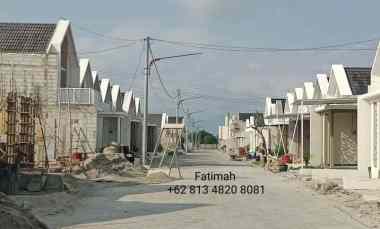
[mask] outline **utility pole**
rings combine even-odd
[[[186,135],[185,140],[185,148],[186,154],[188,151],[188,146],[189,138],[189,134],[192,134],[192,129],[191,131],[190,125],[191,115],[198,113],[204,112],[206,110],[199,110],[192,112],[191,113],[189,109],[188,108],[186,113],[185,120],[185,131]],[[191,135],[190,138],[190,139],[192,143],[192,149],[193,147],[193,139]],[[196,122],[199,122],[203,120],[200,120]]]
[[[177,89],[176,104],[176,124],[180,123],[179,122],[179,109],[181,102],[181,93],[180,89]]]
[[[143,119],[142,140],[142,165],[145,165],[146,160],[147,148],[147,138],[148,130],[147,126],[148,118],[148,108],[149,84],[150,70],[152,65],[156,65],[156,62],[161,61],[159,60],[167,59],[183,57],[197,55],[202,54],[200,53],[193,53],[178,55],[162,57],[156,57],[158,58],[153,57],[153,53],[152,55],[152,59],[150,61],[150,55],[152,51],[151,52],[150,42],[151,38],[149,36],[144,39],[146,43],[146,57],[145,78],[144,99],[144,112]],[[184,100],[179,100],[179,105],[182,101]]]
[[[150,67],[151,63],[150,62],[150,38],[149,36],[145,39],[146,43],[146,59],[145,78],[144,98],[144,108],[143,121],[142,140],[142,164],[144,167],[145,163],[147,150],[147,134],[148,128],[147,130],[148,102],[148,95],[149,85]]]
[[[188,124],[190,120],[190,115],[189,108],[187,114],[186,112],[185,125],[185,152],[188,153],[188,137],[190,136],[188,136],[190,132],[190,128],[187,127]]]

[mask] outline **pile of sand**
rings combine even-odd
[[[0,192],[0,227],[8,229],[47,229],[48,227],[40,221],[27,210],[20,206],[10,199],[4,194]]]
[[[166,174],[167,173],[161,172],[151,172],[153,173],[149,173],[145,178],[146,182],[154,184],[159,183],[169,182],[177,179],[172,177],[171,177]]]
[[[134,174],[136,169],[133,166],[128,160],[126,160],[122,154],[106,153],[101,154],[96,154],[95,158],[90,158],[85,161],[82,167],[78,167],[74,169],[73,173],[79,177],[90,179],[100,178],[112,175],[125,176],[129,176],[132,174]]]

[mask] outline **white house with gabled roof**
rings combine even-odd
[[[123,111],[127,113],[127,114],[132,116],[133,117],[134,117],[136,113],[135,105],[135,99],[133,93],[133,91],[129,90],[131,91],[126,91],[124,95],[122,107]]]
[[[122,97],[119,85],[112,85],[111,90],[112,107],[112,111],[122,111]]]
[[[318,112],[314,112],[318,105],[308,105],[312,107],[310,110],[310,165],[316,167],[320,167],[322,162],[323,142],[323,118]],[[312,100],[318,100],[326,98],[329,85],[328,76],[325,74],[317,74],[316,76],[314,94]]]
[[[110,79],[104,78],[100,80],[100,91],[103,104],[104,103],[110,105],[108,106],[109,112],[112,108],[112,100],[111,83]]]
[[[329,83],[328,76],[325,74],[317,74],[317,78],[314,85],[315,85],[315,90],[314,94],[313,99],[321,99],[326,97],[327,96],[328,86],[329,88]]]
[[[79,62],[76,53],[75,43],[72,35],[70,22],[67,20],[60,20],[56,23],[0,23],[0,69],[1,81],[4,86],[5,94],[11,90],[10,83],[12,77],[14,89],[27,96],[39,95],[42,112],[47,115],[42,121],[42,127],[46,136],[54,136],[54,127],[56,120],[61,125],[65,120],[66,116],[60,107],[61,107],[62,97],[67,94],[62,92],[62,88],[79,88]],[[67,152],[66,144],[59,144],[55,149],[55,139],[48,138],[42,139],[41,128],[36,128],[35,156],[34,161],[35,166],[41,166],[45,164],[46,158],[53,160],[55,155]],[[62,132],[64,128],[60,128],[57,132],[57,138],[60,138],[62,143],[65,138]],[[44,145],[47,145],[47,158],[46,155]]]
[[[93,89],[99,92],[101,91],[100,87],[101,81],[99,77],[99,75],[97,71],[92,71],[92,79]]]
[[[46,157],[51,161],[59,158],[67,158],[73,153],[79,152],[92,153],[96,151],[97,135],[101,132],[99,128],[98,112],[107,110],[100,93],[100,82],[97,74],[92,74],[89,59],[78,59],[70,22],[66,20],[59,20],[56,24],[26,23],[0,23],[0,69],[1,81],[7,84],[12,76],[18,91],[30,95],[38,94],[41,100],[42,111],[45,115],[42,121],[42,126],[46,138],[42,137],[41,128],[36,128],[36,146],[35,166],[44,166]],[[108,102],[108,92],[106,92],[104,101]],[[3,88],[10,89],[9,84]],[[47,149],[47,157],[45,153],[45,144]],[[56,136],[55,138],[46,136]]]
[[[89,59],[85,58],[81,58],[83,59],[80,59],[80,87],[83,88],[94,88],[92,76],[92,73]]]
[[[365,94],[359,97],[358,102],[357,118],[358,120],[357,124],[358,146],[358,168],[359,176],[364,177],[370,176],[373,179],[380,179],[380,146],[379,142],[380,136],[380,126],[379,122],[380,118],[380,44],[379,42],[371,71],[371,83],[368,87],[368,93]]]
[[[371,68],[361,67],[346,67],[342,65],[332,65],[328,82],[328,87],[326,95],[318,95],[320,98],[302,102],[305,104],[315,106],[314,113],[312,113],[312,137],[313,143],[311,147],[311,161],[313,166],[324,168],[335,168],[339,167],[352,168],[356,168],[358,163],[357,156],[357,97],[367,92],[367,87],[370,82],[370,74]],[[326,85],[326,76],[321,79],[317,79],[319,89],[322,92]]]

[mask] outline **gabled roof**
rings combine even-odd
[[[300,106],[294,105],[293,104],[291,113],[302,113],[300,112],[304,113],[308,112],[308,110],[306,106]],[[295,100],[302,100],[304,96],[304,89],[302,88],[295,88],[294,90]]]
[[[98,91],[102,90],[100,89],[100,85],[101,81],[99,79],[99,75],[97,71],[92,71],[91,73],[92,79],[93,89],[97,90]]]
[[[119,102],[121,98],[120,97],[120,86],[118,85],[113,85],[111,88],[111,92],[112,104],[114,109],[117,109],[118,103]]]
[[[359,95],[364,94],[368,92],[368,86],[370,85],[371,79],[371,68],[365,67],[344,67],[347,77],[352,93],[352,95]]]
[[[320,99],[326,97],[328,91],[329,83],[329,79],[327,75],[325,74],[317,74],[317,79],[315,85],[314,99]]]
[[[333,97],[347,96],[352,95],[352,93],[346,73],[344,68],[343,65],[332,65],[329,82],[328,95],[328,96]]]
[[[98,80],[99,80],[98,72],[96,71],[92,71],[92,78],[94,86],[96,82]]]
[[[141,102],[139,97],[135,97],[134,101],[135,99],[135,108],[136,114],[142,113],[141,112]]]
[[[304,94],[303,88],[296,88],[294,89],[295,95],[297,100],[299,100],[303,98],[303,92]]]
[[[51,24],[17,23],[0,23],[0,52],[5,52],[38,53],[45,53],[47,50],[52,39],[54,32],[56,28],[56,24]]]
[[[103,103],[104,101],[105,103],[108,98],[106,97],[110,97],[111,94],[110,89],[111,85],[110,84],[110,79],[101,79],[100,87],[101,91],[100,90],[101,94]]]
[[[89,59],[85,59],[83,58],[81,59],[80,60],[79,66],[80,68],[80,86],[82,87],[86,86],[87,87],[93,88],[93,82],[91,69]],[[90,85],[87,85],[88,84]]]
[[[313,99],[314,97],[315,88],[314,87],[314,83],[312,82],[305,82],[304,84],[303,91],[304,89],[303,95],[303,99]]]
[[[371,76],[374,77],[380,77],[380,43],[379,41],[377,48],[377,49],[373,63],[371,72]]]
[[[368,87],[370,84],[371,79],[370,78],[371,68],[355,67],[345,67],[342,65],[332,65],[332,67],[329,84],[328,95],[333,97],[346,96],[357,95],[364,94],[368,92]]]
[[[293,91],[289,91],[288,93],[287,91],[286,102],[284,110],[285,113],[292,113],[293,111],[293,104],[295,100],[295,93]]]
[[[275,98],[267,97],[266,99],[265,112],[265,116],[274,115],[279,115],[284,113],[285,106],[286,100],[285,98]],[[250,113],[250,116],[254,115],[252,114],[254,113]],[[249,119],[248,117],[247,119]]]
[[[60,52],[61,50],[61,45],[66,37],[67,33],[69,35],[68,39],[71,39],[72,43],[74,44],[70,26],[70,22],[67,20],[59,20],[57,24],[56,28],[50,42],[47,52],[53,52],[55,51]],[[75,45],[73,47],[75,55],[76,57],[76,52]]]
[[[123,103],[122,108],[125,112],[130,113],[136,113],[135,108],[135,104],[136,106],[134,99],[133,92],[131,91],[126,91],[123,99]]]

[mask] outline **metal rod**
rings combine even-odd
[[[148,101],[149,79],[151,62],[150,61],[150,54],[149,56],[150,50],[150,37],[145,38],[146,44],[146,60],[145,79],[144,98],[144,108],[143,121],[142,140],[142,164],[144,167],[145,163],[146,156],[147,150],[147,131]]]

